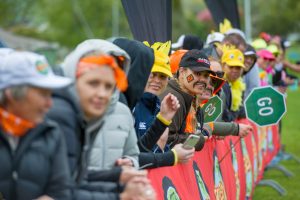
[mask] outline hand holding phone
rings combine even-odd
[[[185,141],[183,144],[183,148],[186,149],[190,149],[194,148],[196,144],[197,144],[200,139],[200,136],[193,134],[191,134]]]

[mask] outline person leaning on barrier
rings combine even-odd
[[[77,48],[68,56],[63,64],[63,70],[66,76],[70,77],[75,81],[75,85],[67,91],[72,97],[68,99],[57,98],[55,109],[51,113],[51,118],[56,119],[64,129],[68,131],[70,149],[72,153],[72,148],[71,144],[77,144],[79,152],[69,163],[76,163],[73,166],[73,174],[76,184],[73,193],[73,199],[131,199],[136,198],[155,199],[155,194],[146,176],[147,171],[138,171],[126,164],[133,165],[129,160],[123,160],[127,163],[116,163],[117,159],[121,157],[125,151],[119,151],[114,152],[113,145],[119,145],[133,137],[132,141],[126,143],[126,145],[132,145],[130,151],[138,152],[135,133],[129,137],[127,130],[134,123],[123,124],[130,120],[131,114],[129,110],[128,120],[108,120],[112,112],[120,112],[117,108],[110,110],[111,105],[115,106],[118,100],[117,95],[113,97],[118,91],[116,90],[124,91],[127,85],[126,74],[122,69],[128,68],[124,63],[128,63],[128,58],[126,53],[108,41],[97,39],[85,41],[77,46]],[[95,155],[102,160],[92,160],[95,137],[107,135],[104,140],[109,146],[102,150],[107,152]],[[124,132],[113,132],[115,135],[103,132],[109,124],[111,128],[115,127],[124,130]],[[103,163],[104,157],[98,156],[107,156],[108,162]],[[127,107],[122,105],[122,111],[126,110]],[[100,165],[94,164],[99,161],[103,162]],[[105,123],[100,123],[99,119],[103,119]],[[62,115],[62,110],[69,115]],[[82,127],[74,126],[74,122]],[[120,186],[124,186],[124,191]],[[93,166],[90,162],[94,162]],[[114,166],[115,162],[118,166]]]
[[[198,118],[197,112],[198,108],[196,95],[201,95],[205,89],[208,83],[210,74],[215,74],[210,68],[210,63],[206,55],[202,52],[198,50],[190,50],[183,56],[179,65],[178,77],[170,80],[166,89],[160,96],[161,99],[169,93],[171,93],[176,96],[180,103],[180,107],[173,119],[169,127],[169,131],[168,144],[172,147],[176,144],[184,142],[190,133],[198,133],[202,137],[196,146],[196,150],[200,150],[203,148],[205,139],[203,135],[199,131],[198,123],[201,123],[201,119]],[[203,125],[203,132],[206,136],[217,135],[237,135],[241,132],[245,132],[243,129],[248,127],[240,127],[235,123],[229,123],[216,122]]]
[[[226,80],[220,78],[216,76],[210,76],[210,80],[207,85],[204,92],[202,94],[198,96],[198,100],[200,101],[202,107],[204,104],[204,102],[208,101],[212,96],[217,95],[218,92],[223,83],[222,82]],[[243,137],[247,136],[252,130],[252,126],[241,123],[237,123],[239,132],[236,135],[235,133],[231,135],[233,135]],[[216,137],[218,139],[223,139],[228,135],[223,135],[221,131]],[[222,123],[223,124],[225,125],[231,123],[229,122],[219,122],[219,127]],[[227,132],[225,131],[224,131],[225,133]]]
[[[178,163],[186,162],[193,157],[194,149],[187,150],[183,148],[181,143],[177,145],[171,150],[166,144],[168,136],[168,128],[167,128],[180,105],[179,104],[177,99],[174,95],[169,94],[160,102],[158,97],[164,90],[168,82],[168,78],[172,76],[169,61],[168,53],[170,49],[170,42],[164,43],[154,43],[151,47],[154,51],[155,62],[151,69],[151,73],[147,81],[144,94],[133,110],[133,115],[135,119],[135,127],[139,142],[138,142],[141,153],[139,156],[139,161],[141,166],[150,166],[146,168],[151,168],[163,166],[170,166],[175,165]]]
[[[138,169],[138,156],[139,152],[137,144],[137,140],[133,125],[133,119],[129,108],[124,104],[119,102],[120,91],[126,91],[128,84],[126,74],[130,67],[129,62],[125,62],[130,59],[127,53],[112,43],[101,39],[91,39],[80,43],[74,51],[67,56],[64,62],[63,67],[66,76],[75,79],[76,86],[76,90],[79,100],[80,106],[87,124],[86,132],[90,134],[92,144],[88,166],[89,170],[96,170],[109,169],[117,164],[121,166],[123,161],[132,166]],[[102,92],[102,82],[105,83],[104,80],[94,80],[95,83],[84,82],[85,78],[89,75],[91,71],[103,70],[100,75],[105,78],[104,74],[111,74],[104,70],[104,67],[94,67],[97,66],[107,66],[111,67],[114,71],[112,81],[106,84]],[[124,60],[120,63],[118,60]],[[90,88],[94,90],[89,91]],[[99,90],[97,93],[98,86]]]
[[[231,121],[241,118],[245,118],[245,112],[243,104],[244,97],[244,93],[246,86],[241,76],[245,67],[244,62],[244,55],[240,50],[236,49],[228,49],[224,51],[222,58],[222,66],[225,73],[224,76],[228,83],[224,88],[226,99],[226,106],[225,111],[223,115],[223,119],[227,119]]]
[[[44,56],[29,52],[17,52],[15,51],[1,57],[0,66],[0,159],[1,166],[0,175],[0,196],[5,199],[9,200],[26,199],[70,199],[70,176],[67,162],[66,149],[62,133],[56,123],[44,118],[46,113],[52,105],[51,93],[53,89],[62,88],[71,84],[71,79],[54,75]]]

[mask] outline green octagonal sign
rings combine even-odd
[[[270,125],[277,124],[286,112],[286,105],[284,96],[279,92],[272,87],[271,86],[268,86],[264,87],[254,88],[246,99],[244,103],[247,118],[259,126],[265,126]]]
[[[223,110],[222,107],[222,101],[217,95],[212,97],[211,97],[207,103],[202,107],[204,114],[204,123],[216,121],[217,118],[221,115]]]

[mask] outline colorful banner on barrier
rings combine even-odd
[[[224,200],[251,199],[255,185],[262,179],[264,169],[266,166],[278,152],[280,148],[278,126],[258,127],[246,120],[241,120],[240,122],[252,125],[254,129],[253,133],[242,139],[238,137],[230,136],[223,140],[217,140],[213,137],[208,140],[203,148],[200,152],[196,152],[193,160],[186,164],[182,164],[171,167],[165,167],[149,170],[149,177],[157,193],[157,199],[172,200],[195,200],[200,199],[209,200]]]

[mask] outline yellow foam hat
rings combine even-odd
[[[164,74],[170,77],[172,77],[171,69],[170,64],[170,60],[168,55],[170,50],[171,45],[171,41],[168,41],[164,43],[158,42],[154,43],[151,47],[150,45],[146,40],[144,43],[145,45],[150,47],[154,50],[154,56],[155,58],[153,66],[151,72],[159,72]]]
[[[219,32],[224,34],[228,31],[232,29],[233,29],[233,28],[230,21],[226,18],[225,18],[223,23],[220,23],[219,26]]]
[[[242,52],[240,50],[236,49],[229,49],[225,51],[224,50],[221,60],[222,64],[224,63],[228,65],[229,66],[238,66],[244,68],[245,68],[244,61],[244,56]]]

